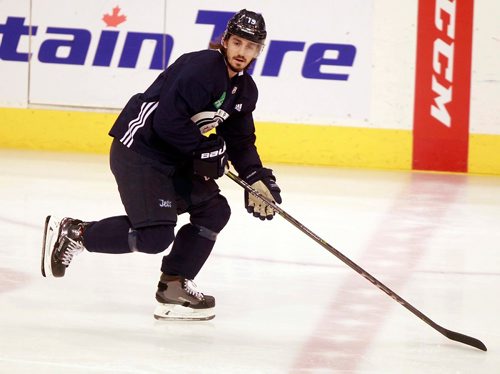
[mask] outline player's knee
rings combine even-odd
[[[231,215],[231,210],[229,205],[227,201],[223,196],[219,195],[219,198],[216,206],[215,221],[215,226],[216,226],[214,230],[215,231],[219,232],[225,227],[229,220]]]
[[[160,225],[148,227],[140,228],[129,233],[129,245],[132,251],[143,252],[143,253],[154,254],[160,253],[167,249],[174,239],[174,230],[173,226],[167,225]]]
[[[226,199],[222,195],[218,195],[206,203],[203,207],[191,212],[191,221],[193,225],[204,227],[218,234],[225,227],[231,216],[231,209]]]

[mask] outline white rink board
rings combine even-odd
[[[475,133],[492,134],[500,134],[500,114],[499,110],[500,96],[500,73],[498,68],[500,61],[500,3],[494,0],[484,0],[482,1],[475,1],[474,16],[474,25],[472,63],[472,71],[470,127],[471,132]]]
[[[255,67],[254,76],[260,90],[260,99],[255,115],[257,121],[412,130],[415,75],[417,0],[402,3],[396,0],[357,0],[353,1],[321,0],[307,3],[299,0],[286,2],[256,0],[227,2],[211,0],[150,0],[146,3],[124,0],[118,3],[106,0],[91,0],[86,2],[54,0],[0,0],[0,26],[13,17],[23,18],[26,30],[30,23],[38,28],[31,40],[27,32],[21,35],[10,34],[11,42],[17,38],[17,45],[5,49],[5,28],[0,34],[0,79],[3,84],[0,93],[0,107],[80,107],[85,110],[104,109],[119,110],[131,94],[144,90],[160,71],[149,68],[155,44],[147,40],[142,48],[135,68],[118,67],[128,32],[167,34],[174,40],[169,63],[183,52],[205,48],[214,30],[214,25],[195,23],[200,12],[234,12],[244,7],[265,13],[270,40]],[[500,2],[492,0],[474,2],[474,22],[470,125],[471,134],[500,134],[500,116],[496,109],[500,91],[498,63],[500,54],[498,46]],[[322,65],[319,71],[326,73],[348,73],[348,81],[303,78],[302,71],[309,49],[316,43],[353,45],[357,50],[352,67]],[[40,62],[40,47],[48,40],[69,40],[72,36],[46,32],[49,27],[87,30],[91,37],[84,63],[79,65]],[[271,41],[298,42],[302,50],[285,53],[277,76],[264,75],[264,66],[273,53]],[[119,35],[109,66],[93,66],[101,32],[115,30]],[[102,21],[102,16],[110,11],[117,5],[128,20],[115,28],[109,27]],[[10,48],[7,54],[32,52],[31,62],[8,59],[5,52]],[[332,50],[324,52],[323,58],[334,60],[340,57]],[[69,53],[67,47],[58,49],[57,55],[62,58]]]
[[[0,106],[5,107],[25,107],[27,101],[28,75],[28,64],[24,62],[10,61],[4,61],[0,56],[0,80],[1,84],[0,93]],[[12,0],[0,0],[0,25],[5,23],[7,15],[22,17],[21,16],[27,17],[29,14],[29,1],[25,0],[20,1]],[[29,41],[28,37],[24,37],[19,41],[18,50],[28,52],[29,50]],[[0,43],[4,44],[4,36],[0,32]]]
[[[111,1],[89,1],[87,6],[75,7],[74,3],[58,0],[33,0],[33,25],[38,26],[38,33],[33,38],[34,57],[31,66],[30,95],[30,104],[41,104],[90,107],[101,108],[121,108],[131,95],[146,88],[161,70],[149,70],[145,55],[152,56],[153,43],[145,44],[136,68],[117,68],[122,53],[127,30],[140,31],[162,34],[164,29],[164,0],[147,0],[151,7],[145,8],[143,3],[135,1],[120,1],[120,7],[128,20],[116,27],[107,27],[102,18],[104,14],[111,13],[117,2]],[[81,65],[66,63],[49,63],[40,61],[41,45],[51,39],[68,40],[73,38],[62,35],[56,35],[46,32],[49,27],[86,30],[91,38],[87,53],[83,50],[86,43],[75,43],[71,48],[85,55],[85,62]],[[118,38],[109,67],[105,66],[93,66],[99,39],[103,30],[118,32]],[[57,52],[57,57],[68,57],[69,47],[61,47]],[[56,76],[58,83],[54,84]]]
[[[297,2],[288,3],[285,10],[281,2],[239,1],[224,4],[219,1],[193,1],[189,2],[156,0],[148,1],[148,6],[133,0],[119,2],[120,15],[126,15],[126,21],[115,27],[107,26],[102,19],[103,15],[111,13],[116,4],[111,1],[91,1],[80,7],[75,7],[74,3],[61,0],[33,0],[32,24],[37,27],[32,43],[31,75],[29,97],[30,104],[73,106],[120,109],[132,94],[145,90],[162,68],[149,68],[156,43],[147,40],[141,48],[137,65],[133,68],[120,66],[120,61],[126,53],[124,46],[130,33],[152,33],[158,35],[166,34],[174,40],[168,64],[183,53],[206,48],[214,31],[215,18],[222,12],[235,12],[244,7],[264,13],[268,28],[267,46],[256,63],[253,74],[261,92],[257,119],[279,122],[326,124],[345,118],[362,120],[368,118],[372,9],[369,1],[358,0],[347,3],[340,0],[317,0],[305,18],[303,3]],[[109,66],[95,66],[95,60],[109,53],[98,49],[103,35],[111,31],[118,34]],[[204,14],[209,20],[197,22]],[[284,54],[281,49],[290,50]]]

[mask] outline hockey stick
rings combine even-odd
[[[486,347],[480,340],[460,333],[449,330],[437,324],[393,291],[370,274],[328,243],[298,221],[277,205],[243,180],[230,171],[226,171],[226,175],[247,191],[262,200],[282,217],[319,244],[339,259],[397,302],[440,333],[450,339],[461,343],[469,345],[484,351],[488,351]]]

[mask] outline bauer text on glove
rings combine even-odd
[[[193,157],[193,169],[196,174],[215,179],[224,175],[225,169],[228,163],[228,158],[226,152],[226,145],[222,137],[212,133],[210,136],[206,138],[194,152]]]

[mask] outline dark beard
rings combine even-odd
[[[227,53],[225,48],[221,45],[219,45],[219,52],[223,55],[227,68],[228,66],[230,70],[236,73],[240,73],[241,71],[245,71],[249,69],[252,65],[256,59],[255,58],[250,61],[251,62],[244,67],[246,68],[240,69],[235,69],[229,62],[227,57]]]
[[[238,69],[233,66],[227,59],[226,57],[226,64],[229,68],[231,70],[236,73],[240,73],[241,71],[245,70],[248,65],[244,68],[242,69]]]

